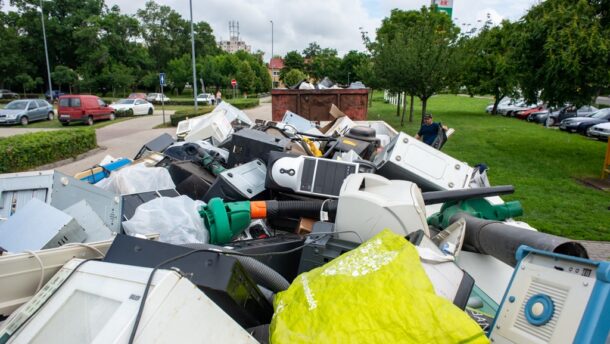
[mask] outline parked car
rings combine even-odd
[[[146,98],[147,101],[150,102],[155,103],[166,102],[170,101],[170,98],[161,93],[149,93]]]
[[[125,113],[129,115],[152,115],[154,111],[154,106],[146,100],[140,99],[123,99],[109,105],[118,113],[119,112]]]
[[[513,117],[516,112],[529,109],[537,106],[537,104],[529,104],[524,101],[519,101],[504,107],[499,112],[499,113],[505,116]]]
[[[595,107],[587,105],[577,108],[571,105],[565,107],[560,110],[555,112],[551,112],[547,117],[544,124],[548,127],[559,125],[564,119],[574,117],[585,117],[599,110]]]
[[[524,120],[528,119],[529,116],[535,113],[538,113],[546,109],[546,105],[541,105],[531,108],[517,111],[514,113],[514,117]]]
[[[53,101],[58,99],[61,95],[62,96],[66,94],[58,90],[53,90],[52,93],[52,99]],[[45,98],[47,99],[51,99],[51,94],[48,90],[45,94]]]
[[[94,121],[104,119],[115,120],[115,110],[103,102],[103,100],[96,96],[90,95],[64,95],[59,98],[58,117],[62,125],[66,126],[74,122],[84,123],[88,125],[93,125]]]
[[[206,104],[211,105],[215,104],[215,98],[212,94],[206,93],[202,93],[197,96],[197,102]]]
[[[501,107],[507,106],[512,100],[511,98],[505,97],[503,98],[502,98],[498,104],[498,110]],[[486,113],[492,114],[494,104],[492,103],[486,107]]]
[[[560,124],[560,130],[571,132],[578,132],[582,134],[586,135],[589,128],[594,125],[603,123],[610,122],[610,108],[609,108],[599,110],[588,116],[582,117],[576,117],[570,118],[563,120]]]
[[[594,125],[590,127],[587,131],[587,136],[593,137],[598,139],[599,140],[608,140],[610,136],[610,122],[606,122],[608,123],[603,123]]]
[[[25,126],[30,122],[40,120],[53,120],[54,114],[53,106],[43,99],[25,99],[21,100],[16,100],[12,101],[5,106],[4,109],[0,110],[0,124],[15,124],[19,123]]]
[[[0,89],[0,99],[16,99],[20,98],[19,94],[16,93],[6,89]]]
[[[128,97],[128,99],[141,99],[146,100],[147,96],[145,93],[131,93]]]

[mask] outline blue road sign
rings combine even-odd
[[[160,85],[165,85],[165,73],[160,73],[159,75]]]

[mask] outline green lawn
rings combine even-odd
[[[87,127],[85,124],[77,123],[70,124],[69,126],[62,126],[58,119],[55,119],[51,121],[38,121],[28,124],[27,128],[53,128],[64,129],[83,128]],[[137,117],[123,117],[121,118],[117,118],[113,121],[106,120],[96,121],[92,127],[93,128],[101,128],[113,124],[128,120]],[[15,125],[11,127],[20,128],[24,128],[20,125]]]
[[[488,174],[492,185],[514,184],[516,190],[515,194],[502,197],[506,200],[518,200],[522,202],[525,215],[517,219],[527,222],[541,231],[577,239],[610,241],[610,193],[589,188],[579,183],[575,178],[600,176],[607,143],[591,140],[578,134],[569,134],[516,119],[486,114],[484,109],[490,100],[450,95],[438,95],[428,101],[428,112],[435,114],[433,119],[457,130],[444,147],[443,151],[470,164],[485,163],[490,167]],[[394,105],[385,104],[377,93],[367,115],[370,120],[379,119],[386,121],[398,130],[414,136],[418,129],[421,116],[421,107],[416,98],[414,123],[407,123],[402,129]]]

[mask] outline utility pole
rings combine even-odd
[[[274,56],[274,25],[273,20],[270,20],[271,26],[271,51],[270,66],[271,68],[271,62]],[[272,70],[272,78],[271,76],[272,81],[271,86],[271,90],[273,90],[274,86],[274,79],[275,75],[273,74],[273,70],[274,69],[270,68]]]
[[[195,49],[194,34],[193,21],[192,0],[189,0],[190,10],[190,20],[191,32],[192,54],[192,63],[193,86],[193,91],[194,107],[196,113],[198,111],[197,96],[197,91],[196,70]]]
[[[48,52],[46,34],[44,18],[43,7],[43,1],[41,0],[40,1],[41,17],[43,34],[45,53],[47,72],[49,90],[49,94],[51,102],[53,102],[53,95],[52,84],[50,68]]]

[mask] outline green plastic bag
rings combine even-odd
[[[482,343],[488,343],[488,339],[476,322],[449,301],[436,295],[432,285],[420,262],[416,248],[402,237],[388,230],[384,230],[354,250],[346,253],[323,266],[298,276],[287,290],[278,294],[274,302],[275,311],[270,328],[271,343]]]

